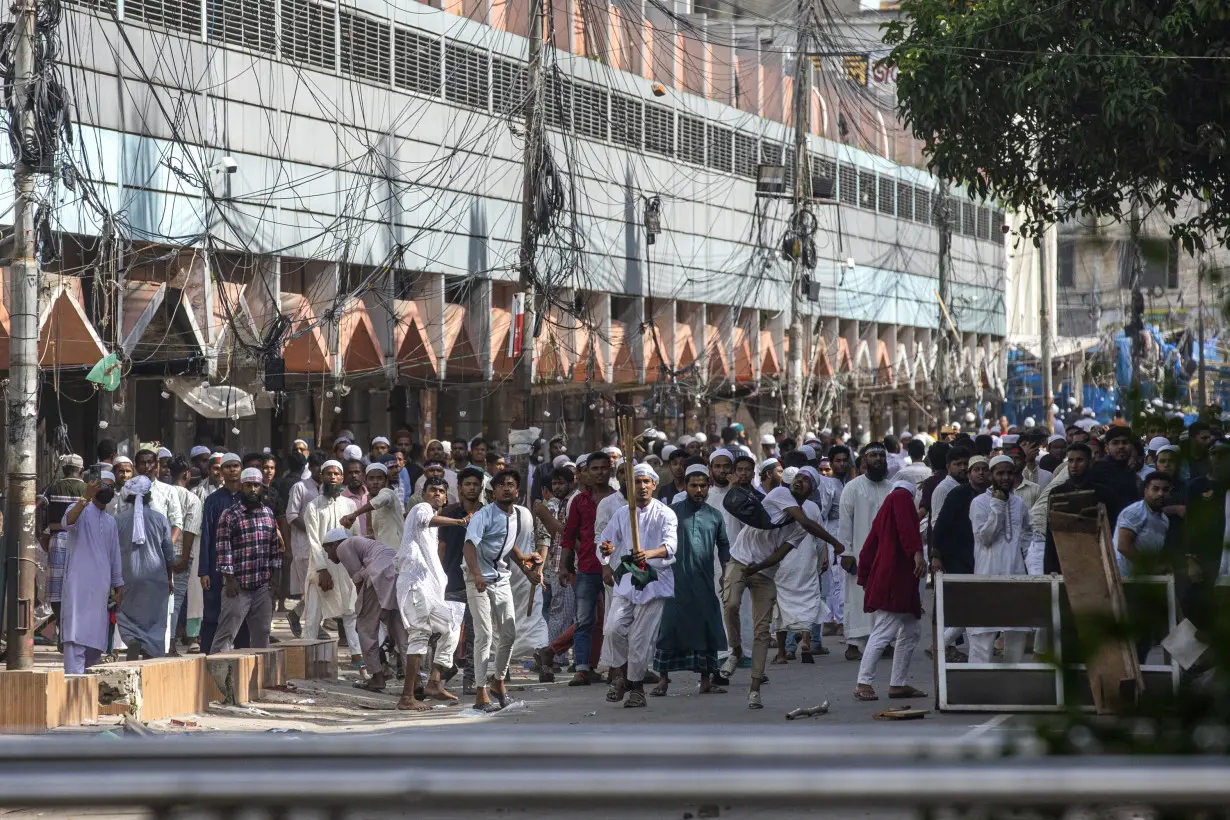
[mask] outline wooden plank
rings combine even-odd
[[[66,687],[65,707],[61,726],[78,726],[95,723],[99,715],[99,679],[90,673],[81,675],[65,675]]]
[[[278,647],[285,650],[285,675],[288,680],[327,679],[332,680],[337,678],[337,646],[335,640],[298,639],[279,643]]]
[[[219,702],[229,705],[246,705],[259,699],[260,691],[258,668],[258,657],[250,651],[241,650],[233,652],[212,654],[205,657],[205,663],[209,673],[210,690],[207,698],[212,702]]]
[[[0,672],[0,732],[16,734],[39,734],[62,725],[65,708],[66,686],[64,672],[58,669],[36,669]]]
[[[287,679],[286,672],[286,651],[279,645],[266,648],[248,650],[258,658],[258,670],[259,688],[264,689],[270,689],[285,685]]]
[[[194,714],[204,711],[208,707],[211,683],[204,655],[192,655],[98,665],[93,668],[100,681],[100,702],[104,705],[120,702],[127,704],[126,714],[143,721]]]

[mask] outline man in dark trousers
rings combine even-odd
[[[990,472],[988,460],[982,455],[969,458],[966,483],[960,484],[947,495],[933,528],[931,564],[932,571],[959,574],[972,574],[974,570],[974,540],[970,509],[973,499],[987,490],[990,485]],[[967,657],[955,648],[955,641],[965,633],[962,627],[948,627],[942,635],[947,661],[951,663],[964,662]]]

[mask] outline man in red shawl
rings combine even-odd
[[[872,628],[861,661],[854,695],[860,702],[879,699],[872,685],[876,664],[886,646],[895,643],[888,698],[897,699],[927,697],[926,693],[906,683],[912,657],[920,639],[922,607],[919,580],[925,577],[926,567],[920,534],[914,483],[898,480],[880,507],[858,558],[857,581],[864,590],[864,611],[873,614]]]

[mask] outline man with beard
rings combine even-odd
[[[822,645],[822,628],[819,621],[826,615],[822,579],[823,568],[829,563],[829,552],[834,548],[811,537],[803,539],[781,559],[773,579],[775,588],[775,626],[778,652],[772,663],[776,665],[788,663],[795,655],[795,638],[799,634],[798,655],[802,663],[814,663],[813,652],[828,654]],[[827,491],[817,470],[810,466],[805,466],[798,472],[810,479],[812,490],[807,499],[819,510],[818,520],[825,520],[828,508],[839,501]]]
[[[149,478],[151,485],[151,508],[165,516],[171,527],[172,543],[179,547],[183,522],[183,512],[176,491],[169,485],[158,480],[159,462],[156,452],[149,449],[142,449],[137,452],[134,466],[136,474]],[[121,492],[121,504],[125,503]]]
[[[840,549],[835,539],[817,523],[821,516],[819,509],[809,499],[818,480],[814,468],[804,468],[796,476],[790,487],[782,486],[769,493],[762,502],[771,521],[780,522],[790,518],[792,522],[776,529],[760,529],[745,527],[731,546],[731,557],[725,568],[723,588],[723,609],[730,654],[722,668],[722,680],[729,680],[742,658],[740,609],[744,590],[750,593],[753,612],[753,642],[748,703],[750,709],[763,709],[760,694],[769,646],[771,621],[777,594],[774,578],[781,561],[810,534]]]
[[[870,533],[863,546],[858,567],[858,583],[864,590],[864,607],[873,617],[873,624],[860,665],[854,697],[861,701],[872,701],[878,698],[872,686],[876,665],[883,651],[891,643],[895,645],[888,698],[923,698],[927,694],[906,683],[914,652],[920,639],[922,607],[919,581],[926,576],[926,565],[914,499],[915,485],[907,479],[896,482],[877,514]]]
[[[551,438],[548,444],[548,453],[546,459],[535,468],[530,487],[531,501],[546,500],[546,491],[550,491],[553,473],[556,468],[555,461],[558,457],[567,453],[567,444],[564,436],[558,435]]]
[[[1211,461],[1209,456],[1210,446],[1214,439],[1212,429],[1208,423],[1200,419],[1191,424],[1188,430],[1188,437],[1187,456],[1182,465],[1180,474],[1183,479],[1187,481],[1208,475]]]
[[[956,444],[949,449],[946,461],[947,476],[936,485],[931,497],[931,505],[927,508],[932,522],[938,521],[943,509],[947,496],[965,481],[967,468],[973,453],[969,449]],[[932,548],[936,547],[933,542]]]
[[[458,439],[450,442],[449,452],[452,469],[458,473],[458,474],[469,466],[469,450],[467,444],[464,440]],[[480,471],[483,469],[479,467]]]
[[[365,470],[367,502],[359,505],[354,513],[343,517],[340,522],[343,528],[352,527],[357,520],[362,521],[371,538],[398,550],[402,540],[405,517],[401,501],[394,490],[388,486],[388,469],[381,462],[372,462]]]
[[[991,460],[991,488],[978,496],[971,502],[970,517],[974,540],[974,574],[980,576],[1006,576],[1025,574],[1022,533],[1029,528],[1029,512],[1024,502],[1012,493],[1016,478],[1016,469],[1011,457],[1000,455]],[[1028,629],[990,626],[979,626],[966,629],[970,646],[969,659],[970,664],[990,664],[997,633],[1003,634],[1003,663],[1019,663],[1023,655]]]
[[[241,500],[241,459],[236,453],[225,453],[219,459],[222,484],[208,495],[203,505],[198,563],[198,574],[203,592],[202,620],[199,641],[202,650],[212,646],[222,606],[223,582],[217,566],[216,544],[218,523],[223,513]],[[245,624],[240,630],[234,641],[235,647],[248,647],[248,636]]]
[[[196,471],[198,477],[202,478],[209,475],[209,463],[212,452],[208,446],[198,445],[191,448],[189,460],[192,468]]]
[[[1108,520],[1115,522],[1125,507],[1140,499],[1139,482],[1130,464],[1133,451],[1131,429],[1125,426],[1116,425],[1110,427],[1104,436],[1105,458],[1094,463],[1089,470],[1089,481],[1098,492],[1099,501],[1106,505]]]
[[[187,488],[191,473],[191,466],[181,458],[174,458],[169,466],[171,485],[183,510],[183,523],[178,560],[173,568],[175,572],[173,609],[169,627],[169,654],[177,654],[177,634],[181,614],[186,614],[184,636],[191,639],[198,632],[201,602],[200,586],[192,580],[197,576],[198,551],[196,547],[196,540],[200,533],[203,504],[197,495]]]
[[[760,490],[766,494],[781,485],[783,469],[780,460],[775,457],[768,457],[757,465],[757,470],[760,480]]]
[[[250,648],[266,648],[269,644],[273,607],[273,589],[277,588],[282,565],[281,546],[274,513],[264,502],[265,490],[261,470],[247,467],[241,474],[241,500],[222,514],[217,524],[216,547],[217,564],[224,586],[219,619],[209,654],[231,651],[241,623],[247,624]]]
[[[935,520],[932,536],[931,568],[934,573],[972,574],[974,570],[974,539],[970,516],[970,506],[974,498],[986,492],[990,485],[990,472],[988,460],[980,455],[968,459],[967,479],[948,495],[942,512]],[[964,627],[947,627],[942,637],[947,661],[951,663],[964,662],[968,658],[954,645],[965,633]]]
[[[307,536],[305,512],[309,504],[320,494],[320,472],[322,460],[318,453],[312,453],[307,460],[308,476],[290,487],[285,516],[291,535],[291,566],[289,588],[290,596],[300,599],[293,610],[288,611],[287,617],[292,633],[299,638],[302,634],[301,618],[305,609],[308,570],[311,558],[311,549]],[[319,633],[314,637],[321,638]]]
[[[881,505],[893,487],[887,480],[887,452],[881,443],[874,442],[864,447],[861,457],[865,473],[853,479],[844,487],[840,502],[840,534],[838,539],[845,548],[838,561],[848,575],[856,574],[859,555]],[[871,630],[872,620],[864,608],[864,589],[847,580],[844,586],[843,626],[847,647],[845,654],[847,660],[859,660]]]
[[[660,684],[650,693],[656,696],[666,695],[670,681],[669,672],[690,671],[700,674],[700,693],[724,693],[725,689],[712,683],[711,677],[719,672],[717,653],[726,646],[721,604],[712,583],[712,568],[716,559],[724,569],[729,559],[729,547],[722,518],[706,501],[709,484],[708,468],[698,463],[687,468],[687,498],[670,506],[677,519],[677,547],[673,566],[674,584],[673,596],[665,601],[653,667],[661,674]]]
[[[349,645],[352,665],[361,663],[362,655],[357,633],[355,612],[356,590],[347,573],[330,562],[323,546],[325,534],[341,526],[341,518],[356,511],[354,501],[343,495],[343,467],[335,459],[322,464],[320,493],[307,507],[305,513],[305,528],[311,556],[307,577],[304,631],[308,635],[319,634],[324,619],[341,618],[346,639]],[[352,534],[358,534],[356,529],[347,530]]]
[[[443,443],[433,438],[428,442],[424,452],[423,467],[420,474],[405,490],[404,500],[408,501],[409,496],[421,493],[429,464],[438,464],[448,489],[448,503],[452,504],[457,502],[458,478],[458,473],[447,465],[449,455],[445,450]]]
[[[1169,474],[1154,472],[1145,477],[1143,499],[1126,506],[1115,522],[1115,544],[1121,574],[1125,579],[1139,570],[1138,565],[1143,565],[1146,574],[1155,567],[1166,541],[1169,525],[1164,509],[1171,486]]]
[[[465,526],[440,525],[438,538],[441,560],[447,580],[444,595],[446,602],[460,604],[464,612],[462,647],[457,664],[463,668],[463,695],[475,695],[475,688],[473,654],[474,642],[474,628],[467,602],[467,591],[463,573],[464,559]],[[481,471],[467,467],[458,474],[460,502],[443,507],[440,512],[441,517],[469,521],[483,504],[482,497],[483,476]],[[403,534],[403,543],[409,536],[408,531]],[[437,654],[440,664],[445,661]]]
[[[1041,491],[1039,484],[1029,478],[1028,473],[1027,452],[1019,443],[1004,447],[1004,454],[1012,458],[1016,471],[1016,482],[1013,489],[1014,495],[1020,497],[1029,510],[1036,503]],[[1045,477],[1048,483],[1052,476],[1048,473]]]

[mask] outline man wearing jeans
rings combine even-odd
[[[272,614],[272,588],[277,586],[282,564],[281,545],[273,512],[264,502],[264,489],[260,469],[248,468],[241,473],[241,500],[224,512],[218,520],[216,542],[217,569],[224,583],[219,619],[209,652],[213,654],[231,651],[241,623],[247,623],[251,648],[268,648]]]
[[[576,606],[576,627],[573,634],[573,656],[576,673],[569,686],[583,686],[592,684],[591,659],[595,656],[591,640],[601,602],[603,583],[603,568],[598,558],[595,539],[595,524],[599,503],[613,492],[610,483],[611,457],[601,450],[590,455],[584,469],[578,469],[578,477],[587,485],[585,490],[573,500],[562,540],[562,564],[559,575],[561,585],[574,587]],[[593,644],[600,649],[600,634]]]
[[[493,501],[474,514],[467,528],[464,549],[465,579],[468,603],[474,627],[475,708],[487,712],[497,711],[507,705],[504,677],[508,672],[512,648],[516,638],[516,625],[510,577],[514,563],[525,573],[531,584],[540,584],[542,556],[533,549],[533,521],[529,510],[514,503],[520,491],[520,475],[514,470],[502,470],[491,479]],[[488,700],[488,686],[499,702],[498,706]],[[489,667],[493,655],[494,668]]]

